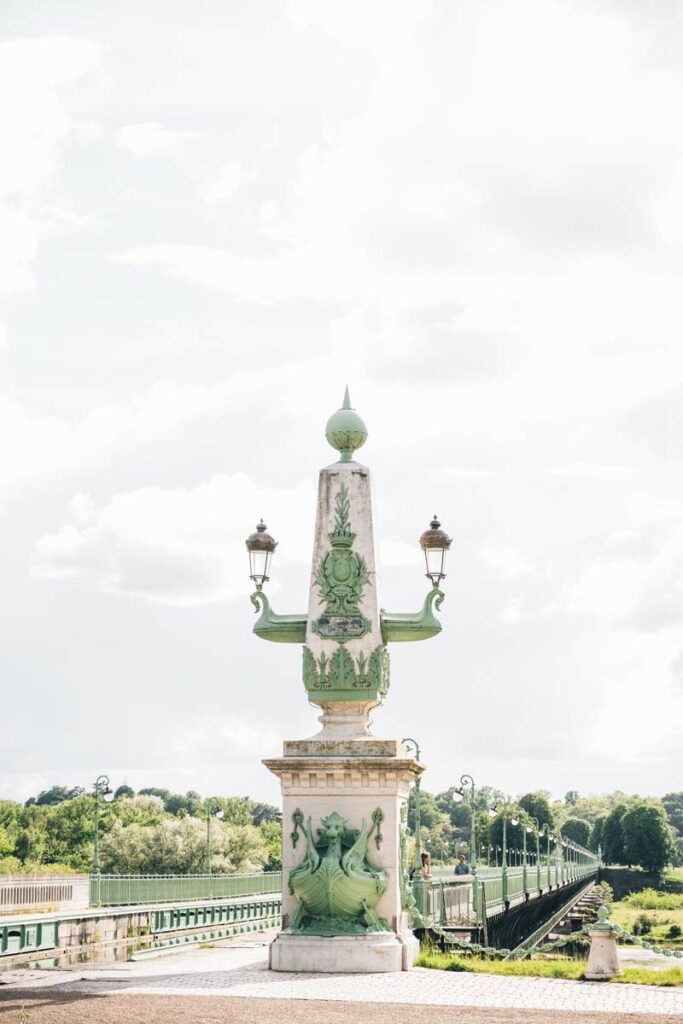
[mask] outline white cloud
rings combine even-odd
[[[592,615],[608,625],[622,627],[629,626],[645,632],[653,632],[679,626],[683,619],[683,530],[679,523],[659,520],[632,532],[620,531],[607,539],[598,557],[574,584],[567,588],[567,604],[571,611]]]
[[[671,662],[671,673],[676,689],[683,694],[683,648],[681,648]]]
[[[36,542],[31,563],[31,576],[46,579],[80,579],[86,586],[111,594],[128,595],[165,605],[188,606],[243,596],[249,587],[244,540],[250,528],[267,509],[277,516],[278,536],[287,535],[288,541],[278,553],[278,562],[307,559],[313,496],[309,483],[290,489],[262,488],[240,473],[230,476],[216,475],[207,483],[192,489],[145,488],[114,496],[106,507],[99,509],[88,495],[78,493],[71,502],[75,522],[64,525],[55,533],[45,535]]]
[[[488,540],[484,545],[481,552],[484,563],[494,569],[506,578],[513,578],[532,574],[534,570],[532,563],[518,550],[512,545],[498,543]]]
[[[118,146],[140,157],[150,157],[169,152],[173,150],[181,144],[196,137],[197,133],[190,131],[181,131],[168,129],[156,122],[144,122],[122,126],[116,133],[115,140]]]
[[[214,175],[203,182],[198,191],[201,199],[209,205],[220,204],[232,200],[245,179],[240,160],[233,160],[218,170]]]

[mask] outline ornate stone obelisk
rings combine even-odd
[[[281,781],[283,804],[283,930],[271,946],[270,963],[272,970],[358,972],[397,971],[411,967],[417,948],[407,912],[412,900],[407,882],[406,808],[410,786],[423,770],[398,740],[380,740],[371,736],[369,711],[381,703],[389,688],[388,641],[420,639],[435,635],[441,627],[432,610],[444,596],[434,587],[418,615],[389,615],[379,610],[369,471],[352,457],[368,436],[362,420],[351,408],[347,390],[343,407],[329,419],[325,436],[339,452],[339,460],[320,472],[308,616],[274,615],[261,589],[251,597],[261,614],[254,631],[267,640],[303,643],[303,682],[310,702],[322,708],[321,731],[309,739],[284,741],[283,757],[263,762]],[[253,545],[264,544],[263,535],[253,534]]]

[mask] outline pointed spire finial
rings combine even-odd
[[[326,428],[326,437],[331,446],[340,453],[339,462],[351,462],[355,451],[364,444],[368,437],[367,429],[362,419],[353,409],[351,405],[348,386],[346,386],[342,407],[329,418]]]

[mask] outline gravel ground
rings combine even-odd
[[[193,999],[186,996],[92,995],[65,992],[53,989],[49,991],[0,992],[0,1020],[5,1024],[20,1024],[20,1011],[23,1006],[25,1024],[321,1024],[348,1024],[349,1020],[371,1017],[373,1024],[642,1024],[681,1024],[683,1019],[680,1014],[579,1013],[564,1009],[556,1011],[516,1010],[511,1009],[380,1004],[308,1000],[248,999],[205,996]]]

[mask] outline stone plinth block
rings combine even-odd
[[[402,971],[404,962],[404,946],[393,933],[382,933],[363,935],[322,937],[281,933],[270,946],[269,959],[270,969],[277,971],[329,973],[377,973]]]
[[[618,933],[612,930],[598,929],[591,929],[588,934],[591,940],[590,951],[585,974],[586,980],[608,980],[621,972],[616,941]]]
[[[399,756],[349,756],[346,741],[326,742],[327,757],[306,754],[264,761],[267,768],[280,778],[283,803],[283,933],[273,948],[273,968],[280,970],[350,971],[401,970],[412,965],[417,949],[404,906],[407,851],[405,824],[409,787],[424,769],[398,744],[391,743],[388,748],[400,751]],[[366,837],[360,872],[376,871],[380,879],[368,917],[361,920],[360,932],[367,926],[367,934],[332,934],[306,934],[311,912],[289,888],[290,875],[296,868],[298,875],[311,861],[306,855],[312,839],[319,842],[324,819],[338,814],[346,827],[344,851],[348,851],[354,836]],[[342,875],[345,866],[339,857],[339,876],[331,891],[342,893],[348,883]],[[307,963],[318,966],[297,967],[304,950]],[[322,841],[319,855],[324,858],[327,847]],[[335,950],[340,951],[338,960],[330,960]],[[316,867],[311,865],[310,874],[315,875]],[[314,950],[315,961],[309,960]],[[313,851],[313,863],[318,855]]]

